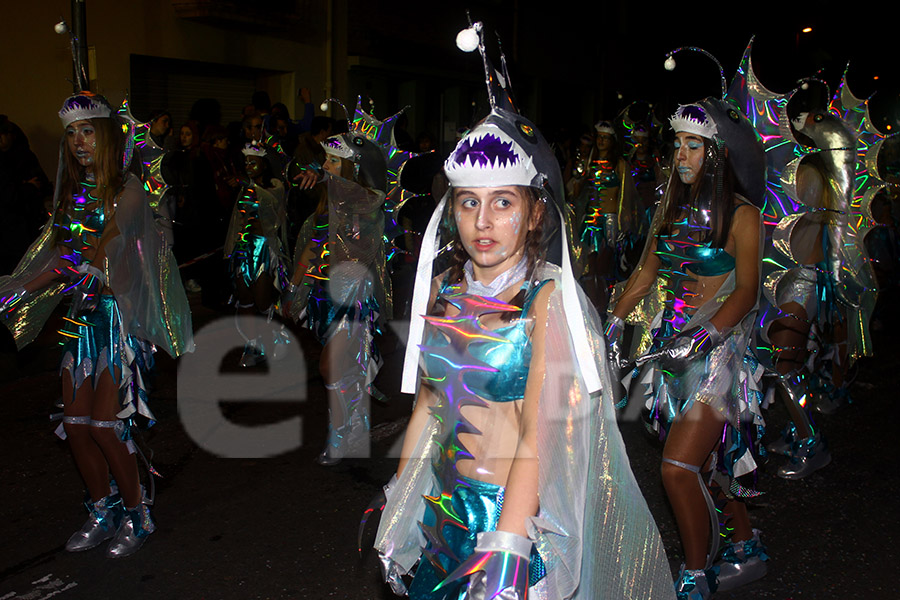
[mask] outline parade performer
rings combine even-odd
[[[508,93],[508,72],[496,73],[485,55],[480,22],[459,34],[458,46],[483,55],[492,111],[463,137],[444,165],[451,186],[430,220],[420,253],[402,390],[417,395],[396,477],[385,489],[386,504],[375,543],[387,579],[395,593],[415,599],[550,598],[671,598],[670,575],[656,527],[633,477],[616,424],[598,315],[575,282],[565,239],[561,172],[548,144],[531,123],[516,112]],[[451,256],[436,256],[438,249],[447,246]]]
[[[583,177],[569,181],[574,209],[574,226],[579,239],[573,247],[577,270],[588,294],[600,311],[604,312],[612,286],[627,277],[629,269],[624,260],[626,249],[633,245],[637,234],[636,193],[630,169],[618,150],[617,135],[612,123],[601,120],[595,124],[595,143],[587,160]]]
[[[292,282],[285,297],[285,312],[297,321],[305,311],[307,323],[323,346],[320,370],[328,390],[330,423],[327,445],[317,460],[322,465],[334,465],[346,456],[368,457],[369,396],[377,393],[371,386],[381,363],[375,339],[384,323],[392,317],[391,284],[386,265],[386,211],[405,201],[397,183],[399,168],[411,155],[394,147],[392,131],[400,112],[382,122],[363,110],[360,98],[353,119],[348,116],[348,133],[332,136],[321,143],[325,150],[324,180],[318,181],[319,173],[313,168],[311,182],[326,189],[320,204],[304,224],[298,237]]]
[[[156,223],[140,180],[132,173],[133,129],[116,115],[105,98],[85,91],[68,98],[59,113],[65,133],[62,141],[53,210],[50,220],[11,276],[0,278],[0,310],[20,349],[34,339],[65,293],[73,298],[62,329],[62,382],[63,422],[56,433],[67,439],[89,494],[87,523],[66,542],[67,551],[88,550],[113,537],[106,553],[111,557],[125,557],[137,551],[155,528],[141,485],[131,428],[154,423],[142,377],[152,362],[153,345],[175,357],[193,348],[189,308],[173,258]]]
[[[652,334],[650,351],[637,361],[644,366],[632,388],[635,398],[646,397],[651,428],[664,440],[662,480],[676,517],[686,559],[675,586],[678,598],[707,598],[716,586],[710,567],[717,557],[719,520],[702,472],[712,471],[726,500],[725,513],[731,516],[732,543],[758,548],[758,536],[750,527],[746,509],[739,497],[744,491],[733,478],[756,469],[752,449],[762,432],[759,382],[762,372],[747,350],[759,296],[762,227],[758,208],[750,200],[761,203],[765,172],[765,158],[751,126],[730,103],[712,97],[695,104],[680,106],[669,122],[676,133],[673,172],[654,220],[641,262],[625,286],[609,318],[606,331],[611,354],[622,364],[621,334],[629,315],[654,319],[643,326]],[[744,577],[764,575],[766,565],[756,558],[752,574],[746,567]],[[662,307],[654,317],[650,306]]]
[[[286,214],[284,199],[284,185],[274,173],[265,145],[258,143],[248,143],[242,150],[245,160],[245,170],[248,180],[243,187],[233,210],[224,248],[225,257],[228,258],[233,281],[237,314],[265,314],[270,321],[280,291],[287,285],[288,260],[285,254]],[[266,337],[257,327],[252,331],[244,331],[238,327],[246,342],[239,366],[250,367],[266,360]],[[273,333],[268,350],[273,353],[281,340],[279,328],[272,328]]]
[[[867,152],[876,157],[882,137],[863,116],[867,104],[851,95],[844,82],[832,101],[830,111],[812,94],[826,86],[817,80],[806,80],[790,94],[777,94],[765,89],[752,70],[750,42],[728,95],[740,103],[766,144],[769,180],[764,216],[771,243],[766,244],[764,300],[758,321],[758,357],[773,374],[792,420],[779,439],[767,446],[771,452],[790,456],[790,461],[777,469],[780,478],[799,479],[829,464],[832,456],[809,411],[812,407],[810,379],[813,374],[827,372],[832,384],[821,404],[832,405],[833,399],[847,395],[843,375],[850,361],[872,352],[867,326],[875,301],[875,280],[863,243],[867,228],[865,204],[886,184],[867,166],[878,161],[865,159]],[[864,169],[869,170],[868,177],[856,177]]]

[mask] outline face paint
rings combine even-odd
[[[78,163],[87,168],[92,168],[96,146],[95,128],[88,120],[73,121],[65,130],[67,148]]]
[[[251,179],[255,179],[257,177],[263,172],[263,160],[261,157],[253,156],[245,156],[245,172]]]
[[[474,273],[477,280],[487,283],[516,264],[523,254],[526,237],[532,226],[522,227],[529,199],[523,188],[512,186],[497,188],[459,188],[454,193],[454,216],[461,241],[473,264]]]
[[[342,170],[342,158],[332,155],[328,155],[323,166],[323,170],[335,176],[340,177]]]
[[[688,184],[694,183],[699,173],[703,163],[705,149],[703,138],[689,133],[681,132],[676,135],[674,144],[675,152],[675,163],[679,177],[683,183]]]

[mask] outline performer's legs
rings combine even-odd
[[[686,570],[703,569],[706,565],[710,545],[711,523],[705,488],[697,475],[716,446],[722,432],[723,422],[720,416],[710,407],[701,403],[695,403],[690,410],[678,417],[671,425],[663,452],[662,477],[664,486],[675,515],[684,549]]]
[[[366,443],[368,439],[368,396],[366,386],[369,364],[369,340],[365,334],[367,324],[355,322],[343,322],[332,332],[322,351],[319,367],[328,394],[329,410],[329,436],[325,450],[318,458],[319,463],[326,466],[336,464],[349,452],[366,452]]]
[[[101,451],[112,473],[126,507],[134,507],[141,503],[142,496],[139,473],[136,457],[130,453],[126,444],[121,440],[117,431],[120,421],[116,415],[121,409],[119,405],[118,385],[108,370],[104,370],[98,378],[91,409],[92,424],[90,434],[96,445]],[[86,381],[82,388],[89,386]]]
[[[71,375],[63,372],[62,381],[64,408],[64,429],[77,467],[84,481],[93,502],[98,502],[110,494],[109,467],[102,451],[92,436],[90,425],[94,392],[88,380],[76,391]]]
[[[780,307],[781,311],[791,315],[775,321],[771,326],[769,332],[769,339],[778,348],[775,363],[776,371],[786,379],[786,385],[790,386],[789,376],[801,372],[807,356],[806,345],[810,327],[805,308],[796,302],[790,302]],[[796,390],[785,389],[785,401],[789,415],[797,430],[797,439],[804,439],[812,436],[814,432],[804,406],[799,403],[800,398],[791,396],[806,396],[806,382],[805,377]]]

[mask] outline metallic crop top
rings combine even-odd
[[[590,173],[593,184],[598,190],[606,190],[620,187],[620,179],[616,169],[617,163],[612,161],[604,160],[594,160],[590,166]]]
[[[481,327],[479,321],[483,315],[519,309],[490,298],[461,293],[456,285],[444,285],[438,298],[461,309],[461,313],[452,317],[428,317],[422,355],[428,379],[435,382],[444,382],[452,370],[458,369],[464,387],[479,397],[492,402],[507,402],[524,398],[531,359],[530,318],[514,318],[510,324],[496,329],[488,330]],[[539,291],[547,281],[531,287],[524,300],[521,315],[527,315],[533,301]],[[456,359],[468,366],[461,369]]]
[[[698,276],[711,277],[723,275],[735,269],[735,258],[722,248],[713,248],[710,241],[703,242],[697,241],[709,235],[710,227],[706,225],[709,221],[703,211],[693,208],[684,207],[684,216],[671,227],[678,232],[674,234],[657,234],[657,246],[656,253],[661,263],[660,273],[680,281],[691,279],[686,270]],[[692,212],[701,213],[698,218],[689,218]]]
[[[83,252],[90,248],[97,249],[107,220],[103,208],[101,200],[93,196],[94,186],[89,183],[83,183],[81,187],[73,196],[71,209],[63,214],[59,227],[60,232],[60,244],[71,249],[73,254],[70,258],[74,264],[81,264]]]

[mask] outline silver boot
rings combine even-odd
[[[122,522],[107,550],[106,555],[111,558],[121,558],[129,556],[137,552],[149,536],[156,528],[149,512],[149,508],[144,503],[133,509],[126,509]]]
[[[793,445],[791,459],[789,463],[780,467],[777,472],[778,477],[791,480],[802,479],[815,471],[828,465],[831,461],[831,454],[819,432],[815,436],[799,440]]]
[[[714,576],[710,582],[707,572],[701,569],[693,570],[686,570],[682,564],[678,579],[675,583],[676,600],[706,600],[711,597],[713,592],[717,589]]]
[[[71,552],[77,552],[90,549],[113,537],[119,525],[123,511],[121,498],[116,494],[112,494],[95,503],[86,502],[85,505],[89,513],[89,517],[80,530],[76,532],[70,537],[65,546],[65,550]]]
[[[791,456],[791,449],[793,444],[796,440],[796,428],[793,423],[789,423],[782,432],[778,439],[770,443],[766,447],[767,451],[773,454],[788,456]]]
[[[245,344],[243,353],[239,362],[239,366],[243,368],[253,367],[265,362],[266,358],[262,344],[260,343],[258,339],[254,339]]]
[[[717,578],[718,586],[717,591],[728,591],[757,580],[766,575],[768,558],[765,546],[760,542],[758,530],[754,529],[752,539],[742,542],[729,543],[724,549],[721,560],[714,565],[718,570]]]

